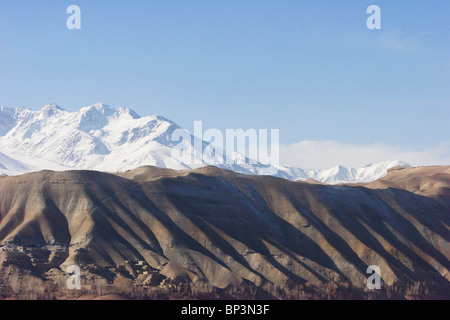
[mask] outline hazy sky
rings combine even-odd
[[[320,166],[338,162],[347,165],[363,164],[364,155],[377,154],[380,159],[393,160],[398,156],[409,158],[401,160],[418,164],[450,162],[450,1],[446,0],[371,0],[321,1],[281,0],[246,0],[108,1],[54,0],[38,1],[0,0],[0,105],[11,107],[25,106],[35,110],[52,101],[70,111],[99,101],[115,106],[128,106],[141,115],[161,114],[192,131],[194,120],[202,120],[204,128],[280,128],[280,139],[287,164],[313,168],[316,159],[328,158]],[[366,8],[373,3],[381,7],[381,30],[368,30]],[[81,8],[81,30],[68,30],[66,8],[73,3]],[[347,151],[335,160],[330,152],[337,149]],[[315,145],[309,161],[304,159]]]

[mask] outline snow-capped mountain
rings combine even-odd
[[[258,163],[250,164],[244,156],[233,153],[234,164],[227,164],[214,156],[204,159],[203,152],[209,145],[180,127],[170,120],[158,115],[141,117],[130,109],[122,107],[113,107],[100,103],[80,108],[77,112],[68,112],[54,104],[45,105],[41,110],[35,111],[25,108],[0,108],[0,173],[12,175],[44,169],[58,170],[79,169],[87,169],[105,171],[124,171],[144,165],[152,165],[160,167],[176,169],[189,169],[209,165],[213,165],[238,172],[252,174],[270,174],[284,178],[295,180],[313,179],[324,183],[358,182],[369,182],[384,176],[388,168],[406,164],[399,161],[385,162],[366,166],[362,168],[346,168],[339,166],[326,170],[309,170],[287,167],[274,167]],[[181,142],[172,140],[172,133],[176,130],[183,130],[190,139],[181,141],[185,149],[189,149],[197,160],[195,165],[178,160],[172,156],[174,147]],[[194,147],[196,143],[202,146],[199,151]]]
[[[0,109],[1,132],[0,137],[0,152],[10,159],[19,159],[24,168],[24,172],[38,168],[57,169],[88,169],[106,171],[124,171],[144,165],[151,165],[176,169],[188,169],[208,165],[216,165],[219,159],[212,157],[203,160],[203,151],[208,145],[171,121],[158,115],[143,117],[138,116],[135,112],[127,108],[109,106],[101,103],[97,103],[91,106],[83,107],[76,112],[68,112],[53,104],[44,106],[41,110],[35,111],[24,108],[11,109],[7,108]],[[181,141],[185,148],[191,150],[196,161],[192,164],[179,161],[172,156],[172,150],[180,141],[172,140],[172,133],[176,130],[183,130],[189,139]],[[247,173],[260,173],[267,167],[261,164],[251,165],[247,163],[245,158],[235,154],[236,162],[232,165],[223,164],[221,167]],[[4,173],[10,174],[18,171],[2,169]],[[195,142],[201,146],[201,150],[196,150],[193,146]]]
[[[388,169],[399,166],[410,166],[408,163],[396,160],[397,161],[389,161],[374,163],[358,168],[348,168],[340,165],[324,170],[304,170],[305,174],[293,179],[296,180],[300,180],[313,179],[320,182],[332,184],[355,182],[370,182],[381,178],[385,176]],[[295,177],[295,174],[291,175]]]

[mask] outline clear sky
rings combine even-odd
[[[329,0],[194,0],[120,1],[48,0],[44,1],[0,0],[0,105],[10,107],[25,106],[35,110],[52,101],[69,111],[100,101],[111,105],[130,107],[142,116],[159,113],[192,131],[194,120],[203,120],[203,128],[251,128],[280,129],[280,140],[286,164],[308,167],[319,167],[338,162],[347,165],[358,165],[370,160],[376,161],[400,159],[415,164],[450,163],[450,0],[347,0],[343,1]],[[81,8],[81,30],[68,30],[66,8],[73,3]],[[381,8],[381,30],[368,30],[366,8],[373,3]],[[340,158],[333,159],[332,149],[349,151]]]

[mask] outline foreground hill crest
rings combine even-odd
[[[420,282],[439,287],[440,292],[446,294],[450,279],[450,214],[450,167],[427,167],[393,170],[384,178],[369,184],[333,186],[290,181],[268,176],[245,175],[213,167],[180,171],[147,166],[121,173],[106,173],[94,171],[38,172],[12,177],[0,177],[0,263],[4,272],[28,272],[50,280],[55,272],[75,263],[111,283],[122,277],[139,284],[151,275],[158,285],[165,279],[190,283],[207,283],[216,288],[275,285],[289,289],[299,285],[318,288],[325,286],[365,288],[368,265],[377,265],[382,269],[383,286],[388,287],[404,287]],[[0,283],[9,277],[0,272]]]

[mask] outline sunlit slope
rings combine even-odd
[[[450,209],[448,205],[449,167],[439,167],[429,174],[413,168],[390,172],[384,180],[365,186],[333,186],[290,181],[268,176],[244,175],[213,167],[181,171],[151,167],[142,167],[119,174],[114,174],[92,171],[40,172],[11,177],[0,177],[0,240],[3,246],[39,247],[52,245],[60,249],[57,257],[49,258],[48,267],[74,265],[124,266],[127,260],[136,261],[144,260],[154,269],[169,277],[181,276],[193,281],[204,280],[220,288],[248,281],[257,284],[268,281],[281,285],[309,282],[318,285],[332,281],[339,283],[348,282],[357,287],[365,287],[368,265],[380,265],[383,280],[389,285],[417,281],[448,283],[450,279],[449,271]],[[407,179],[428,181],[420,184],[431,191],[425,193],[402,182]]]

